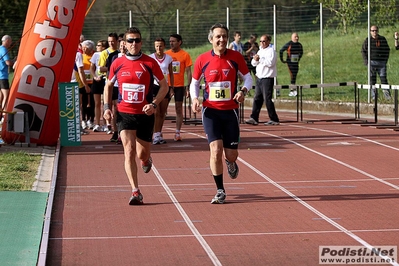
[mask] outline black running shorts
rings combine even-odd
[[[149,116],[145,114],[130,114],[118,112],[117,115],[117,124],[119,132],[126,130],[136,130],[136,137],[147,142],[152,142],[152,138],[155,118],[154,114]]]
[[[223,148],[236,149],[237,150],[240,136],[239,127],[238,109],[228,110],[219,110],[206,107],[202,111],[202,121],[205,133],[207,134],[208,143],[221,139],[223,140]]]

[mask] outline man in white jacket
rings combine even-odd
[[[256,67],[256,76],[257,76],[255,92],[253,103],[252,112],[250,116],[250,119],[246,120],[247,124],[257,125],[259,122],[259,115],[264,101],[265,102],[268,113],[270,120],[263,124],[268,125],[279,125],[279,119],[277,114],[275,108],[274,104],[272,100],[273,92],[274,80],[277,75],[277,71],[276,67],[277,57],[275,50],[270,46],[271,36],[265,34],[260,37],[260,49],[257,53],[252,59],[251,64]]]

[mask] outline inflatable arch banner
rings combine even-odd
[[[58,82],[70,82],[77,49],[84,22],[85,15],[89,0],[30,0],[22,37],[8,103],[7,108],[8,112],[21,111],[28,113],[30,142],[40,145],[55,146],[59,137],[60,127],[58,89]],[[16,139],[21,139],[25,138],[7,130],[3,125],[2,139],[7,143],[14,143]]]

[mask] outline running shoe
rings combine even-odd
[[[89,119],[87,122],[87,128],[89,129],[93,129],[94,125]]]
[[[161,136],[159,139],[159,144],[166,144],[167,143]]]
[[[119,136],[116,142],[116,144],[122,144],[121,137]]]
[[[251,118],[245,121],[246,124],[258,125],[258,123],[255,119]]]
[[[143,196],[140,191],[140,190],[133,192],[131,198],[130,196],[129,205],[140,205],[144,204],[143,201]]]
[[[150,156],[148,160],[146,161],[148,162],[145,162],[141,161],[141,165],[144,172],[145,173],[151,172],[150,171],[152,167],[152,159]]]
[[[174,141],[182,141],[182,139],[179,133],[176,133],[174,139]]]
[[[105,132],[106,130],[106,134],[112,134],[113,133],[112,128],[112,126],[111,125],[107,125]]]
[[[99,125],[95,125],[93,129],[94,132],[101,132],[102,130],[100,126]]]
[[[87,128],[87,124],[85,120],[84,122],[82,119],[81,126],[83,130]]]
[[[153,144],[152,142],[153,145],[161,144],[160,141],[160,137],[159,136],[155,136],[153,140]]]
[[[271,125],[278,125],[281,123],[277,122],[271,120],[263,124],[268,126]]]
[[[216,194],[212,200],[211,199],[211,204],[223,204],[225,201],[226,195],[224,190],[222,189],[218,189]]]
[[[110,142],[117,142],[118,138],[118,133],[119,132],[115,131],[110,139]]]
[[[297,91],[296,90],[292,90],[291,92],[290,90],[289,96],[292,97],[296,97],[297,95]]]
[[[226,158],[225,161],[226,162],[229,176],[232,179],[236,179],[238,175],[239,171],[238,164],[237,166],[236,162],[229,162]]]

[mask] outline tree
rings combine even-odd
[[[368,8],[367,1],[357,0],[317,0],[318,2],[323,4],[323,7],[329,9],[333,13],[333,17],[331,17],[327,22],[327,26],[335,22],[339,22],[337,28],[341,29],[344,34],[348,33],[348,29],[350,26],[354,26],[361,16],[367,12]],[[389,25],[396,22],[395,14],[396,12],[395,0],[374,0],[371,7],[375,15],[376,21],[374,22],[380,26]]]

